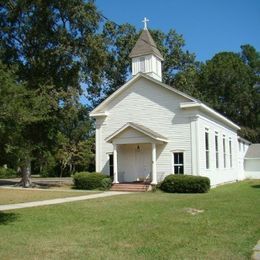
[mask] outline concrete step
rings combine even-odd
[[[110,190],[113,191],[127,191],[140,192],[144,192],[148,190],[150,185],[149,184],[137,183],[120,183],[118,184],[113,184]]]

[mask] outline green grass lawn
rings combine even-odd
[[[0,214],[0,259],[237,259],[250,259],[253,247],[260,238],[260,181],[247,181],[239,183],[227,185],[212,190],[206,194],[183,195],[179,194],[168,194],[159,192],[153,193],[133,194],[43,207],[31,208],[5,212]],[[203,210],[205,211],[196,215],[192,215],[185,211],[189,207]]]
[[[71,190],[65,191],[57,191],[45,190],[41,191],[37,190],[33,190],[7,189],[0,189],[0,205],[27,202],[43,200],[44,200],[67,197],[78,196],[90,194],[94,194],[96,192],[79,192]]]

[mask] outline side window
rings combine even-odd
[[[233,165],[232,154],[232,141],[230,138],[229,143],[229,151],[230,163],[230,167],[231,169]]]
[[[226,142],[225,135],[223,135],[223,154],[224,168],[226,168],[226,156],[227,158],[226,151]]]
[[[184,174],[184,159],[183,152],[175,152],[177,153],[173,153],[174,167],[174,174]]]
[[[206,164],[206,169],[209,169],[210,168],[210,164],[209,159],[210,159],[209,155],[210,157],[209,144],[209,133],[207,128],[205,131],[205,148]]]
[[[219,168],[219,151],[218,138],[218,134],[216,131],[215,136],[215,149],[216,163],[216,168]]]
[[[111,177],[113,176],[114,172],[113,158],[113,154],[109,154],[109,173]]]

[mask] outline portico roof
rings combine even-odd
[[[165,137],[150,129],[149,128],[139,124],[131,122],[129,122],[117,130],[105,139],[105,141],[112,143],[113,139],[115,138],[126,129],[129,128],[135,129],[136,131],[140,132],[145,135],[155,140],[155,141],[168,142],[168,139]]]

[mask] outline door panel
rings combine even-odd
[[[135,159],[134,166],[136,179],[138,178],[142,178],[144,179],[150,176],[151,172],[152,160],[151,149],[151,145],[149,144],[140,144],[136,146],[135,151]]]

